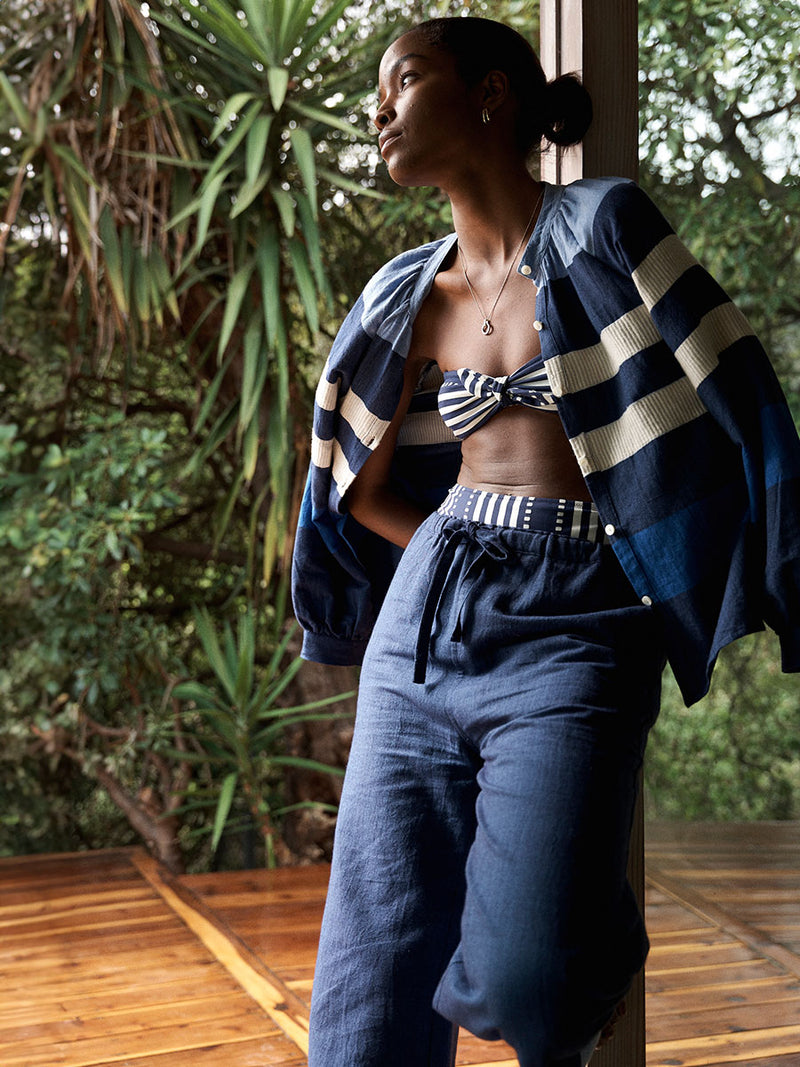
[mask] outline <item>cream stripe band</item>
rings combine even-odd
[[[687,378],[683,377],[670,384],[645,396],[631,404],[617,420],[571,438],[571,444],[584,476],[614,467],[670,432],[706,414],[707,410]]]
[[[477,490],[458,484],[450,489],[447,496],[438,509],[438,513],[449,518],[457,518],[482,525],[559,534],[570,537],[600,543],[608,542],[595,505],[590,502],[495,493]]]

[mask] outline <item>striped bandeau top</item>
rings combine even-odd
[[[442,419],[458,439],[464,439],[480,428],[500,410],[513,404],[556,412],[556,406],[541,353],[537,355],[511,374],[495,377],[464,368],[444,371],[442,384],[438,393],[438,406]]]

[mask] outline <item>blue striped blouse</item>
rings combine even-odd
[[[635,184],[621,179],[593,179],[545,189],[543,206],[518,270],[532,281],[532,317],[539,320],[542,354],[561,421],[614,549],[636,592],[662,619],[670,661],[687,704],[705,694],[717,653],[725,644],[768,623],[780,635],[784,670],[800,670],[800,442],[775,374],[745,318],[685,248],[652,202]],[[304,656],[327,663],[359,662],[399,552],[348,516],[344,496],[362,464],[380,440],[398,403],[415,317],[456,238],[452,235],[395,257],[368,284],[337,334],[316,393],[310,470],[295,545],[293,580],[295,612],[304,630]],[[401,431],[392,474],[398,489],[433,510],[456,478],[461,444],[437,414],[435,388],[424,382]]]

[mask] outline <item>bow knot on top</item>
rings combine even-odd
[[[464,439],[481,427],[498,411],[513,404],[553,411],[557,410],[542,356],[539,354],[511,374],[494,377],[465,368],[443,371],[443,383],[439,389],[438,404],[442,419],[458,438]]]

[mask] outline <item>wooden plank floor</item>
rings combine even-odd
[[[106,1063],[134,1067],[301,1067],[306,1057],[174,911],[137,866],[138,852],[111,851],[64,856],[30,857],[0,861],[0,1060],[3,1067],[87,1067]]]
[[[0,860],[0,983],[3,1011],[0,1020],[1,1067],[90,1067],[112,1063],[129,1067],[301,1067],[306,1064],[307,1008],[327,873],[324,867],[216,874],[170,879],[140,850]],[[655,1067],[800,1067],[800,824],[648,826],[647,917],[653,945],[647,968],[647,1065]],[[462,1035],[457,1062],[464,1066],[517,1067],[509,1048]]]
[[[735,1067],[800,1067],[800,823],[652,825],[647,830],[648,921],[652,944],[647,970],[647,1067]]]

